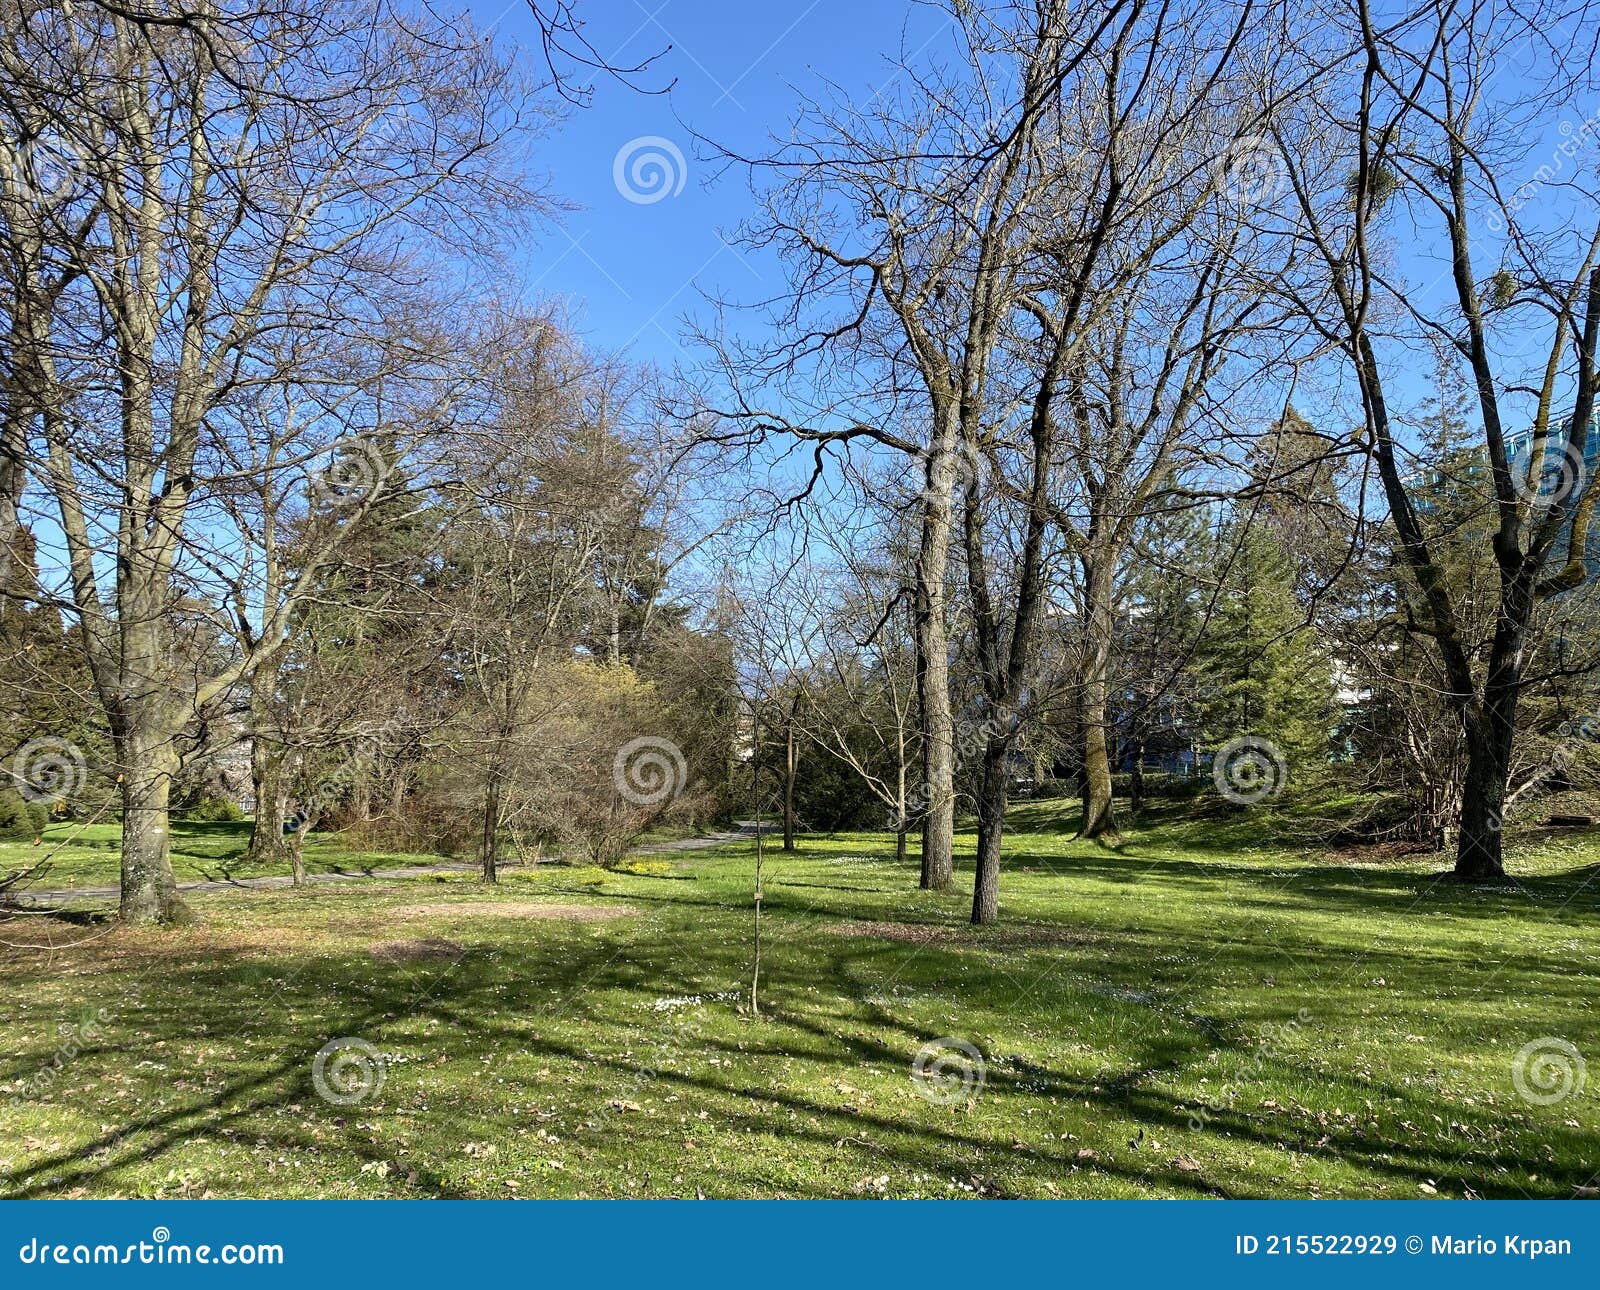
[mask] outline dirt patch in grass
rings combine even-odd
[[[518,902],[461,902],[457,903],[435,903],[401,906],[392,911],[392,915],[404,918],[480,917],[583,922],[607,921],[634,915],[638,911],[628,906],[600,906],[553,903]]]
[[[425,939],[390,942],[374,946],[370,950],[371,956],[380,961],[394,963],[430,961],[459,962],[466,954],[465,948],[457,943],[443,938],[431,937]]]
[[[1324,862],[1337,865],[1371,865],[1415,860],[1432,855],[1444,856],[1442,852],[1435,852],[1424,843],[1411,840],[1393,840],[1384,842],[1353,844],[1338,848],[1325,850],[1321,857]]]
[[[883,939],[906,943],[994,948],[1085,944],[1090,938],[1084,933],[1068,929],[1035,925],[1018,925],[989,930],[960,926],[863,920],[854,920],[827,926],[824,930],[834,935],[858,938]]]

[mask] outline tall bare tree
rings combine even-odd
[[[1381,15],[1364,0],[1343,0],[1300,46],[1318,86],[1274,124],[1273,134],[1292,172],[1294,227],[1322,262],[1331,308],[1305,308],[1306,320],[1349,367],[1359,396],[1365,447],[1374,462],[1411,586],[1410,627],[1433,644],[1467,750],[1454,873],[1466,880],[1494,879],[1504,873],[1500,830],[1523,696],[1533,678],[1527,668],[1530,629],[1540,605],[1587,580],[1586,540],[1596,496],[1582,464],[1596,400],[1596,342],[1600,332],[1600,178],[1588,95],[1596,29],[1593,5],[1503,5],[1422,0]],[[1444,555],[1419,510],[1431,476],[1394,412],[1409,369],[1437,341],[1473,389],[1481,455],[1492,483],[1495,520],[1484,532],[1497,574],[1489,639],[1474,640],[1460,586],[1446,576]],[[1562,121],[1562,138],[1538,166],[1535,123]],[[1440,247],[1442,264],[1398,249]],[[1348,126],[1332,134],[1321,124],[1331,111]]]
[[[294,613],[351,526],[387,484],[372,441],[414,433],[398,381],[427,382],[406,317],[439,276],[429,248],[464,253],[491,240],[535,198],[504,166],[534,109],[513,66],[467,27],[372,0],[331,9],[302,0],[264,7],[201,5],[171,26],[99,6],[28,5],[0,51],[0,115],[14,164],[0,168],[0,256],[8,266],[7,333],[18,339],[29,428],[28,471],[62,533],[65,607],[74,613],[115,744],[123,795],[122,915],[129,920],[168,920],[182,913],[168,857],[167,802],[183,725],[279,647]],[[171,620],[178,602],[203,604],[234,647],[213,667],[174,667]],[[236,414],[241,395],[277,382],[323,412],[281,427]],[[258,563],[265,542],[309,524],[294,579],[269,591]],[[290,335],[320,338],[326,351],[278,344]],[[46,181],[38,161],[44,148],[65,164]],[[307,508],[306,475],[319,474],[326,486]],[[345,440],[330,473],[327,445]]]

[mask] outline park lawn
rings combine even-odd
[[[120,879],[120,823],[112,822],[82,823],[69,821],[49,825],[41,842],[0,841],[0,877],[34,863],[41,854],[49,854],[48,864],[29,885],[38,890],[115,887]],[[223,881],[288,874],[290,866],[254,863],[245,857],[251,827],[248,822],[198,823],[174,819],[171,825],[171,860],[178,882]],[[336,834],[313,833],[308,837],[304,854],[307,873],[362,873],[373,869],[440,864],[442,857],[426,854],[383,854],[351,848]]]
[[[40,890],[116,887],[119,880],[120,823],[81,823],[69,821],[50,825],[39,843],[0,839],[0,877],[30,865],[42,854],[49,853],[49,863],[28,886]],[[255,863],[246,857],[251,825],[248,821],[204,823],[174,819],[171,826],[171,858],[177,881],[231,881],[248,878],[288,875],[290,866]],[[427,853],[376,852],[352,846],[338,833],[313,832],[306,841],[304,856],[307,874],[360,874],[382,869],[437,865],[461,858]],[[641,842],[643,849],[693,836],[694,830],[683,826],[665,826],[650,832]]]
[[[1438,878],[1438,859],[1359,865],[1270,841],[1305,824],[1257,814],[1157,818],[1114,849],[1074,841],[1064,808],[1038,804],[1014,811],[996,927],[968,928],[966,892],[922,893],[884,835],[804,839],[796,856],[767,849],[759,1018],[750,1014],[753,843],[637,861],[623,873],[557,866],[514,873],[492,892],[461,875],[196,895],[197,925],[166,932],[17,918],[0,939],[56,943],[56,951],[4,949],[5,996],[0,1163],[14,1194],[30,1196],[1390,1196],[1570,1197],[1600,1172],[1600,1071],[1564,1100],[1540,1105],[1519,1097],[1512,1069],[1526,1044],[1563,1040],[1593,1061],[1600,1055],[1600,844],[1585,835],[1525,838],[1512,856],[1516,884],[1472,890]],[[382,1054],[383,1086],[365,1102],[333,1106],[313,1091],[313,1055],[337,1038],[361,1038]],[[975,1051],[966,1088],[940,1101],[912,1073],[918,1051],[940,1039]]]

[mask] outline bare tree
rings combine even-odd
[[[955,68],[902,60],[891,85],[864,105],[845,102],[801,122],[786,150],[755,164],[776,178],[752,241],[777,247],[794,265],[794,291],[778,310],[777,323],[787,342],[776,352],[756,353],[716,337],[723,374],[734,391],[733,424],[787,435],[815,449],[814,484],[830,447],[865,442],[908,454],[921,466],[920,537],[914,564],[914,625],[923,770],[922,886],[944,890],[953,878],[955,726],[950,697],[949,583],[958,491],[995,400],[990,378],[1018,288],[1018,241],[1046,177],[1031,163],[1034,133],[1063,82],[1078,70],[1101,35],[1139,5],[1117,3],[1090,10],[1053,2],[1004,4],[990,10],[951,4],[959,55]],[[778,414],[755,388],[782,385],[787,409],[811,408],[815,415]],[[795,388],[796,379],[839,397],[822,403]]]
[[[435,276],[427,248],[483,246],[535,197],[501,168],[532,109],[510,64],[469,29],[371,1],[333,9],[293,0],[262,12],[203,7],[168,27],[98,7],[30,6],[0,52],[0,108],[14,163],[0,169],[0,253],[9,268],[8,333],[19,339],[29,425],[28,473],[52,504],[68,565],[61,602],[74,613],[115,744],[123,794],[122,916],[135,921],[172,919],[181,913],[168,855],[167,800],[183,724],[280,646],[297,606],[386,481],[369,445],[384,435],[410,436],[382,384],[389,377],[426,381],[396,310],[407,311]],[[174,669],[169,627],[176,599],[204,604],[235,645],[224,662],[197,672]],[[278,382],[326,412],[281,428],[235,414],[242,394]],[[306,521],[311,528],[293,579],[268,596],[257,559],[266,540]],[[44,139],[70,162],[63,183],[43,183],[37,160]],[[275,343],[288,334],[328,341],[328,362]],[[306,515],[305,475],[320,469],[333,486]],[[328,442],[346,437],[338,470],[326,472]],[[239,498],[261,498],[266,480],[272,505],[251,511]]]
[[[1597,335],[1600,329],[1600,181],[1596,178],[1593,119],[1583,117],[1594,29],[1592,6],[1458,4],[1426,0],[1381,17],[1363,0],[1348,0],[1329,11],[1330,22],[1302,41],[1303,58],[1318,72],[1318,90],[1274,124],[1273,135],[1291,171],[1295,228],[1322,263],[1332,308],[1306,308],[1303,315],[1354,376],[1366,441],[1411,582],[1410,628],[1432,642],[1467,747],[1455,871],[1464,880],[1495,879],[1504,873],[1500,832],[1519,721],[1518,704],[1534,677],[1526,670],[1530,628],[1540,602],[1572,590],[1586,580],[1585,542],[1596,494],[1582,485],[1584,451],[1595,408]],[[1459,590],[1446,575],[1438,536],[1429,534],[1418,501],[1429,471],[1416,468],[1393,407],[1411,357],[1435,341],[1466,375],[1474,395],[1482,455],[1493,488],[1495,520],[1484,535],[1497,572],[1492,634],[1481,650],[1471,638]],[[1393,250],[1396,242],[1443,247],[1443,300]],[[1564,118],[1569,137],[1531,177],[1532,122]],[[1320,124],[1331,109],[1349,125],[1332,135]]]

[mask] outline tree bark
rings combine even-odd
[[[1082,702],[1084,808],[1078,838],[1116,837],[1118,832],[1113,811],[1113,786],[1108,725],[1108,679],[1114,621],[1114,598],[1113,594],[1114,558],[1100,552],[1086,560],[1086,663]]]
[[[497,857],[503,771],[498,759],[490,768],[485,788],[483,825],[480,851],[481,879],[485,884],[497,884]]]
[[[930,453],[921,537],[916,569],[913,624],[916,653],[916,681],[921,734],[924,801],[920,887],[932,890],[948,890],[953,883],[954,787],[954,726],[949,693],[949,669],[946,615],[946,582],[952,531],[952,492],[955,480],[954,436],[947,427],[939,434]]]
[[[305,817],[291,834],[286,847],[290,859],[292,886],[299,887],[304,885],[306,876],[303,855],[305,838],[311,827],[311,820]]]
[[[282,755],[270,747],[264,739],[252,738],[251,755],[252,790],[255,798],[255,811],[246,857],[253,862],[265,864],[279,864],[288,858],[288,849],[284,841],[284,823],[288,812],[281,774]]]
[[[1006,771],[1010,739],[990,740],[985,745],[978,801],[978,841],[971,923],[986,924],[994,922],[998,915],[998,883],[1007,796]]]
[[[188,912],[179,896],[171,865],[168,806],[172,775],[176,768],[170,741],[141,732],[125,734],[120,742],[123,814],[120,916],[127,923],[169,923],[183,920]]]
[[[1516,731],[1518,697],[1522,686],[1521,659],[1527,618],[1532,606],[1531,587],[1513,587],[1505,599],[1504,609],[1493,641],[1482,707],[1467,714],[1464,723],[1467,758],[1454,874],[1463,881],[1490,881],[1505,877],[1502,846],[1503,820]]]
[[[797,774],[797,750],[794,727],[794,717],[792,711],[785,723],[785,765],[783,795],[783,852],[795,851],[795,810],[794,803]]]

